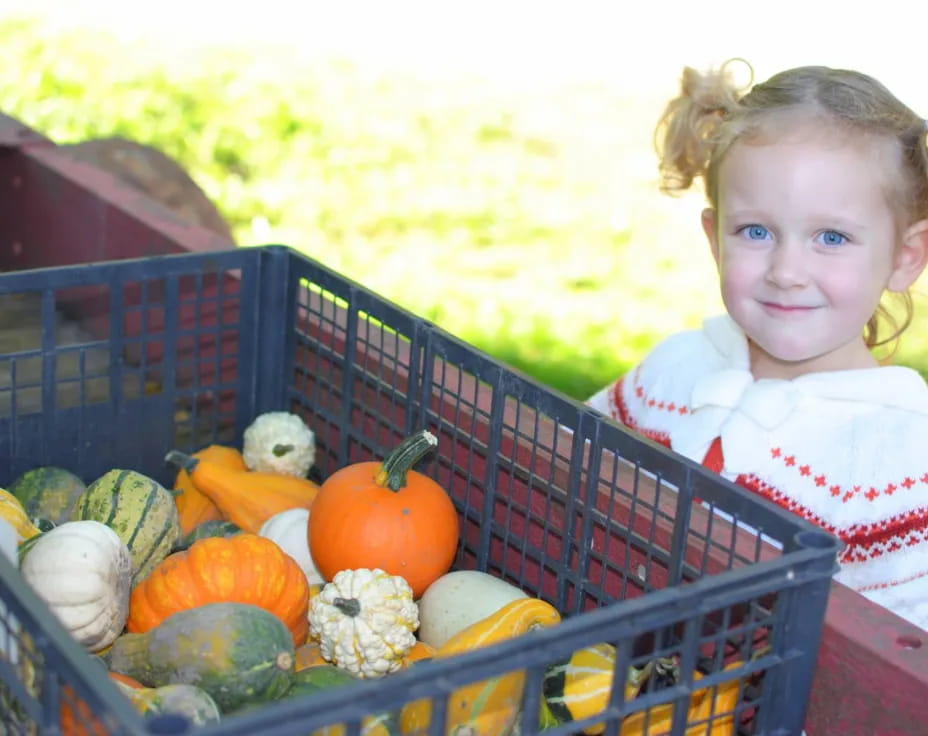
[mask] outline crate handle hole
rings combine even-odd
[[[911,650],[919,649],[922,645],[922,640],[916,636],[910,635],[902,635],[897,638],[896,643],[900,648]]]

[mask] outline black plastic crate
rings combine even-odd
[[[518,669],[526,671],[521,733],[535,733],[543,670],[577,649],[605,641],[617,646],[616,684],[623,683],[628,665],[673,656],[680,665],[680,682],[626,701],[615,686],[609,709],[594,719],[549,731],[556,736],[606,720],[606,733],[618,733],[623,716],[675,702],[672,734],[688,734],[687,703],[692,690],[734,679],[740,683],[732,733],[799,734],[804,719],[838,541],[802,520],[510,369],[447,333],[289,248],[271,246],[18,272],[0,276],[0,327],[18,335],[0,346],[0,487],[38,464],[67,467],[89,482],[113,467],[133,468],[171,485],[174,472],[162,459],[171,447],[191,452],[213,442],[240,445],[244,428],[261,412],[284,409],[300,414],[317,435],[317,467],[323,477],[349,462],[382,457],[403,437],[426,427],[439,437],[439,448],[418,467],[447,488],[460,513],[462,533],[454,568],[487,570],[554,604],[564,616],[562,624],[452,659],[427,661],[385,678],[268,706],[200,730],[204,733],[303,734],[339,721],[358,734],[362,717],[422,697],[433,698],[432,734],[445,733],[439,719],[447,695],[460,685]],[[109,733],[173,732],[182,722],[140,718],[4,559],[0,559],[0,710],[7,733],[51,732],[58,726],[60,702],[81,699]],[[713,713],[708,728],[726,713]]]

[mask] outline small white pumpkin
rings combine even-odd
[[[315,461],[315,436],[299,415],[283,411],[272,411],[259,415],[245,430],[243,437],[243,458],[248,470],[281,473],[305,478]]]
[[[309,620],[311,636],[319,640],[322,657],[354,675],[363,678],[377,678],[400,669],[404,658],[416,643],[414,633],[419,624],[417,605],[414,601],[411,588],[403,577],[388,574],[381,569],[361,569],[339,571],[310,602]]]
[[[274,514],[263,523],[259,531],[259,536],[265,537],[276,543],[288,555],[295,560],[304,573],[310,586],[322,586],[326,581],[316,568],[311,556],[308,540],[308,526],[310,510],[305,508],[293,508]]]
[[[76,640],[91,652],[100,651],[112,643],[123,630],[128,614],[132,561],[128,547],[113,530],[98,521],[81,520],[64,523],[39,536],[23,556],[20,566],[22,575]]]
[[[424,592],[418,602],[420,619],[419,640],[438,650],[446,641],[459,632],[478,621],[488,617],[512,601],[528,597],[521,589],[491,574],[473,570],[460,570],[447,573],[435,580]]]

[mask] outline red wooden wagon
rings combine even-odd
[[[206,228],[186,223],[157,202],[120,183],[115,177],[68,156],[53,142],[8,116],[0,118],[0,270],[14,270],[176,253],[226,250],[234,244]],[[810,736],[828,734],[854,735],[928,733],[928,634],[838,583],[833,583],[806,724]]]

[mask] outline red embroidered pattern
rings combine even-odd
[[[640,366],[634,371],[634,390],[636,397],[649,407],[683,415],[687,414],[691,411],[686,405],[678,404],[672,401],[668,402],[651,397],[646,396],[646,393],[639,381],[640,370]],[[621,395],[621,385],[624,381],[624,378],[617,383],[615,395],[616,400],[624,406],[624,401]]]
[[[839,562],[865,562],[887,553],[891,553],[928,541],[928,509],[918,509],[872,524],[856,524],[840,529],[826,522],[819,516],[778,489],[753,475],[741,475],[734,479],[736,483],[802,517],[840,538],[847,545],[838,555]]]
[[[872,502],[883,495],[891,495],[901,488],[907,491],[913,487],[917,481],[907,476],[895,483],[889,482],[882,490],[871,486],[865,491],[861,485],[855,485],[850,488],[844,488],[839,484],[829,484],[825,474],[815,474],[814,479],[816,486],[823,487],[827,485],[830,495],[834,497],[841,497],[842,502],[846,503],[855,497],[861,494],[868,500]],[[807,464],[798,464],[795,455],[784,455],[782,449],[774,446],[770,451],[772,459],[781,461],[784,466],[797,469],[799,475],[803,477],[809,477],[813,475],[812,467]],[[928,485],[928,473],[924,473],[918,480],[923,484]]]
[[[624,377],[616,382],[610,397],[610,408],[612,416],[634,431],[642,435],[667,447],[670,447],[670,438],[668,433],[644,428],[638,425],[631,415],[631,413],[624,399],[622,390]]]

